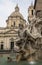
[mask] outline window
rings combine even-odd
[[[10,48],[11,50],[14,49],[14,39],[12,37],[10,40]]]
[[[10,49],[14,49],[14,42],[12,41],[10,45]]]
[[[1,50],[3,50],[3,44],[1,44]]]
[[[15,27],[15,23],[14,21],[14,25]]]
[[[19,28],[22,29],[23,29],[23,24],[19,24]]]
[[[32,11],[32,16],[33,14],[33,9]]]

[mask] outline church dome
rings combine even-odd
[[[21,13],[20,14],[18,5],[16,5],[14,13],[13,11],[12,14],[9,16],[15,17],[19,17],[23,19],[23,17]]]

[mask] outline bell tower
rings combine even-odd
[[[30,7],[29,5],[28,12],[28,19],[29,23],[33,23],[32,22],[35,17],[35,10],[32,2]]]

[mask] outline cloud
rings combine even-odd
[[[8,0],[2,0],[0,6],[0,26],[3,27],[1,26],[6,26],[6,22],[5,21],[14,9],[14,5],[16,4],[12,4],[14,3]]]
[[[28,10],[27,12],[28,7],[30,4],[32,0],[30,0],[30,3],[29,0],[24,0],[26,1],[22,0],[17,0],[19,1],[15,0],[0,0],[0,26],[3,27],[4,26],[5,27],[6,26],[6,22],[5,22],[9,15],[13,12],[15,7],[18,2],[20,10],[20,11],[23,15],[26,20],[28,13],[27,15]]]

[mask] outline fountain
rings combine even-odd
[[[10,54],[7,59],[10,61],[16,61],[16,53],[13,48],[10,53]]]

